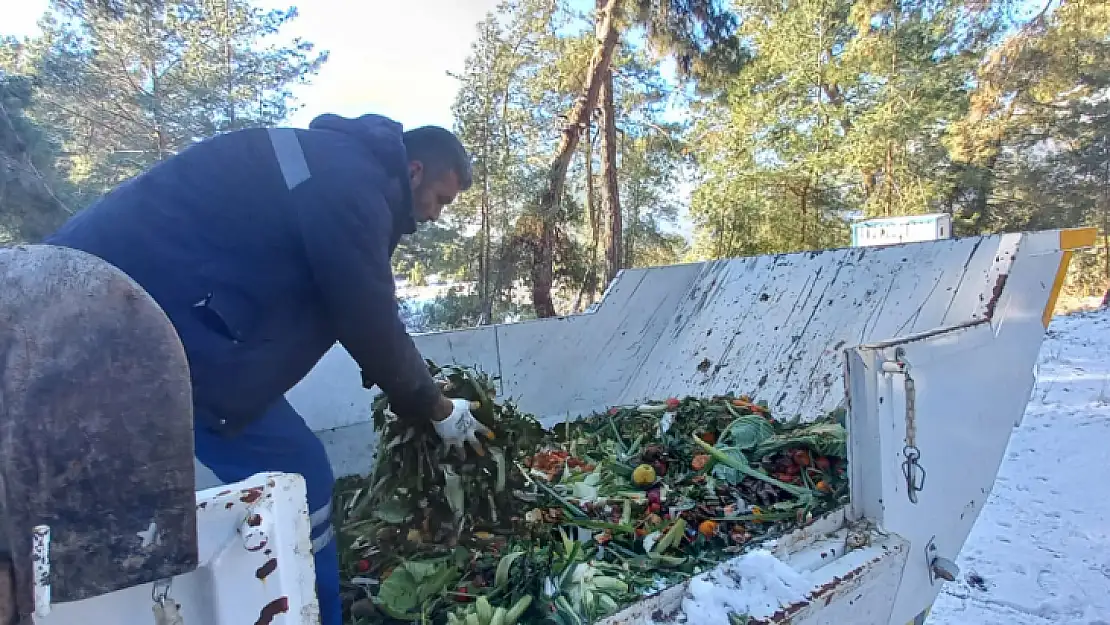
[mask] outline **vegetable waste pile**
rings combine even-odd
[[[455,625],[512,625],[516,623],[586,624],[613,614],[650,593],[686,579],[801,526],[847,502],[846,431],[837,412],[810,423],[774,420],[766,406],[743,395],[677,399],[619,408],[545,430],[533,416],[521,413],[511,401],[494,402],[493,379],[470,368],[429,365],[449,397],[471,400],[475,417],[494,432],[481,453],[469,448],[464,457],[443,447],[430,424],[408,422],[391,413],[387,396],[375,399],[373,419],[381,441],[372,474],[340,479],[335,503],[346,619],[349,624],[416,621]]]

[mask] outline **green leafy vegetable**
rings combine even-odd
[[[774,428],[764,417],[757,415],[744,415],[739,417],[729,425],[721,437],[719,444],[727,444],[742,450],[750,450],[774,436],[775,432]]]
[[[339,480],[335,504],[347,625],[369,625],[377,619],[444,625],[511,625],[542,622],[583,625],[611,615],[662,585],[678,583],[769,538],[780,536],[847,502],[847,434],[840,417],[823,417],[808,423],[775,421],[764,403],[731,396],[677,399],[620,407],[544,430],[531,415],[521,414],[511,401],[495,402],[493,379],[471,368],[428,366],[448,396],[479,403],[474,414],[495,433],[484,454],[449,455],[429,425],[391,413],[388,396],[374,400],[373,422],[381,440],[373,473]],[[651,482],[632,483],[634,468],[642,475],[655,475]]]

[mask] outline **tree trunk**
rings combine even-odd
[[[886,156],[886,173],[887,195],[885,211],[885,216],[893,216],[893,210],[894,173],[893,168],[893,141],[888,141]]]
[[[541,224],[535,245],[531,271],[533,307],[538,318],[554,317],[556,313],[552,297],[555,226],[568,168],[578,142],[581,129],[589,120],[591,110],[595,107],[603,79],[609,67],[618,36],[614,13],[621,0],[606,0],[604,6],[598,13],[598,31],[601,35],[591,58],[583,91],[570,112],[561,133],[561,138],[548,170],[546,189],[541,193],[536,211]]]
[[[533,247],[533,255],[531,272],[533,306],[537,318],[547,318],[557,316],[552,295],[553,277],[554,246],[555,240],[554,225],[550,220],[544,219],[541,223],[540,234]]]
[[[166,157],[168,143],[166,134],[163,104],[161,100],[163,96],[160,89],[160,77],[158,72],[157,51],[150,51],[148,56],[144,58],[147,72],[149,72],[151,113],[153,120],[153,137],[158,161],[163,161]],[[156,30],[154,24],[153,5],[144,7],[146,35],[153,40]],[[143,163],[144,169],[151,164]]]
[[[480,223],[478,270],[478,290],[480,307],[478,325],[486,325],[492,323],[491,255],[491,219],[489,166],[490,158],[490,137],[491,109],[487,106],[484,132],[482,158],[482,191]]]
[[[604,200],[608,226],[606,240],[606,284],[612,281],[624,264],[622,215],[617,174],[617,145],[612,71],[606,72],[600,93],[601,103],[602,147],[601,163],[605,179],[604,190]]]
[[[874,193],[876,186],[876,172],[872,169],[865,169],[862,173],[862,187],[865,204],[869,203]]]
[[[627,213],[623,216],[627,218],[627,222],[624,226],[623,259],[621,268],[635,267],[636,242],[636,237],[639,231],[640,222],[638,209],[634,206],[628,208]]]
[[[800,196],[800,238],[801,244],[799,249],[807,249],[807,234],[806,223],[808,215],[808,197],[809,193],[808,182],[802,189]]]
[[[592,134],[592,119],[583,130],[585,134],[584,147],[584,158],[586,186],[586,200],[590,231],[590,248],[587,270],[573,307],[575,313],[581,312],[584,298],[588,292],[591,303],[594,299],[596,289],[598,252],[600,241],[600,227],[598,211],[595,199],[592,154],[593,147]]]

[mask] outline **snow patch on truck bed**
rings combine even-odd
[[[771,552],[762,549],[750,552],[722,566],[697,576],[690,581],[682,606],[687,622],[702,625],[729,625],[729,612],[766,617],[787,606],[804,601],[813,586],[813,582],[774,556]]]
[[[931,625],[1040,625],[1050,623],[1085,625],[1110,625],[1110,500],[1106,491],[1106,468],[1110,439],[1110,314],[1104,311],[1055,318],[1040,352],[1037,382],[1021,426],[1015,431],[992,492],[959,557],[961,578],[945,585],[926,624]]]

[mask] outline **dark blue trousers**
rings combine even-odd
[[[259,419],[253,422],[239,435],[229,438],[218,435],[198,423],[195,429],[195,452],[198,460],[224,482],[240,481],[257,473],[270,471],[300,474],[306,482],[321,620],[321,625],[342,625],[337,545],[331,518],[334,475],[322,444],[300,416],[283,397]]]

